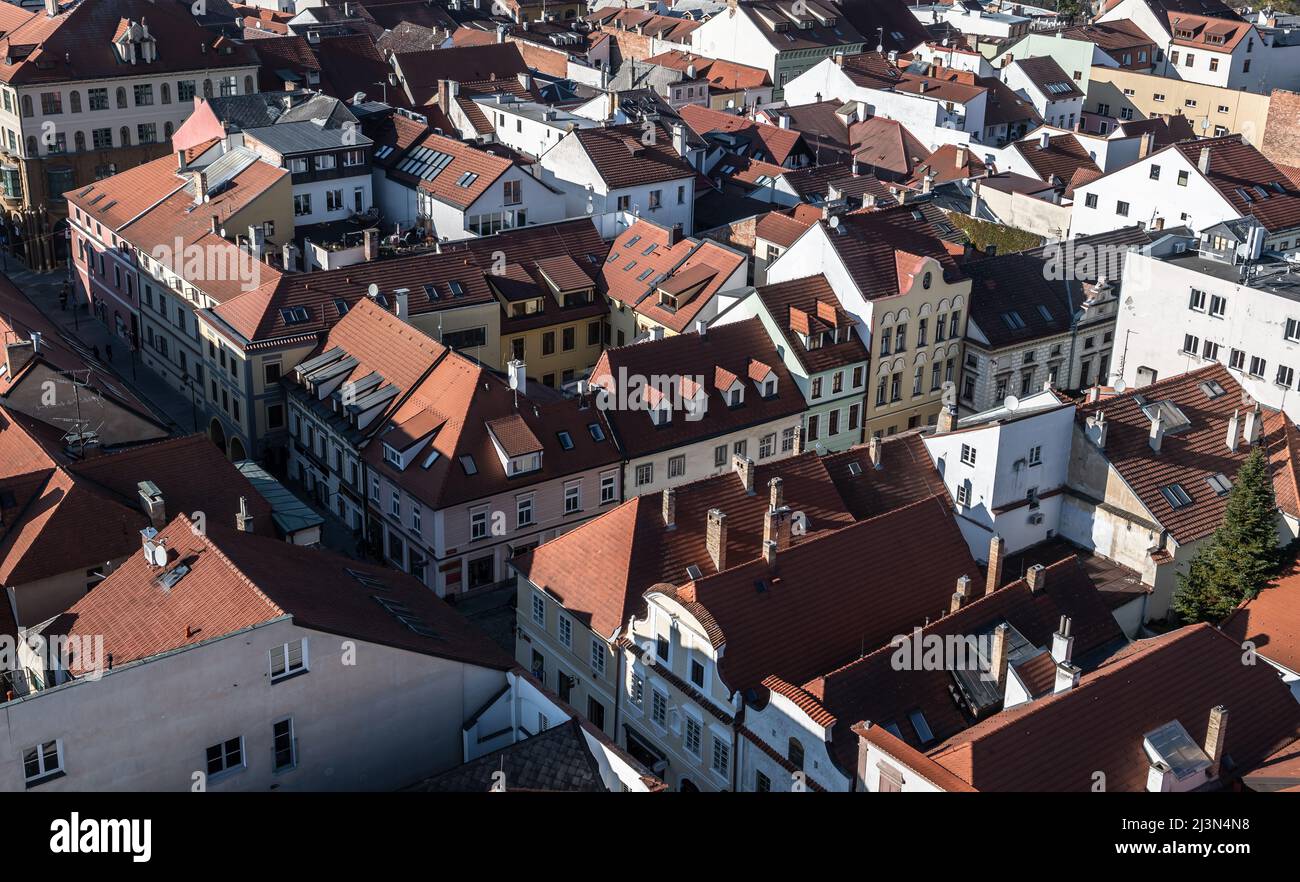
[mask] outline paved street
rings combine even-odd
[[[89,359],[93,359],[94,347],[98,347],[100,355],[98,363],[117,375],[122,383],[153,408],[157,417],[177,433],[186,434],[195,431],[192,404],[185,396],[173,389],[142,364],[133,364],[123,341],[111,334],[108,328],[91,316],[84,305],[78,310],[60,308],[59,295],[66,277],[65,272],[39,273],[31,271],[15,258],[4,257],[2,266],[6,277],[28,297],[59,328],[66,339]],[[108,351],[111,346],[113,359],[108,360]]]

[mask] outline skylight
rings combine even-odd
[[[1224,388],[1216,381],[1211,379],[1199,384],[1200,390],[1210,399],[1215,399],[1225,394]]]
[[[1015,330],[1023,329],[1027,326],[1023,319],[1017,311],[1013,310],[1012,311],[1004,312],[1001,316],[1004,322],[1010,329]]]
[[[1152,759],[1164,762],[1179,780],[1183,780],[1196,773],[1209,767],[1211,762],[1207,754],[1191,738],[1182,724],[1174,720],[1147,734],[1144,738],[1146,751]]]
[[[290,325],[304,323],[310,320],[310,314],[307,308],[300,306],[281,308],[282,319],[285,323]]]
[[[1216,495],[1222,496],[1227,494],[1230,490],[1232,485],[1230,480],[1224,474],[1220,473],[1205,479]]]
[[[573,449],[574,445],[571,435],[566,431],[561,431],[557,433],[557,437],[563,449],[567,451]]]
[[[1193,501],[1186,491],[1180,483],[1173,483],[1159,488],[1162,495],[1173,509],[1178,509],[1190,505]]]
[[[472,476],[478,473],[477,465],[471,455],[462,455],[459,460],[467,476]]]
[[[1190,420],[1175,403],[1169,400],[1164,400],[1141,406],[1143,413],[1150,419],[1154,420],[1157,415],[1161,418],[1162,426],[1165,434],[1172,434],[1187,429],[1190,425]]]
[[[590,433],[593,439],[597,442],[602,442],[606,439],[602,427],[597,423],[591,423],[588,427]]]
[[[350,568],[345,568],[345,572],[357,581],[366,587],[372,589],[381,589],[386,590],[391,587],[388,583],[373,576]]]

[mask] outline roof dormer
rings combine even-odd
[[[760,397],[765,399],[774,397],[777,393],[778,379],[774,370],[768,365],[755,359],[751,359],[748,368],[748,376],[754,384]]]
[[[722,396],[728,407],[735,408],[744,404],[744,385],[738,376],[721,366],[715,367],[714,386]]]
[[[143,17],[138,23],[124,18],[119,21],[113,42],[116,55],[120,62],[130,64],[148,64],[157,60],[157,47],[155,38],[150,34],[147,22]]]

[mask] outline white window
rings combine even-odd
[[[1041,464],[1041,446],[1036,445],[1030,448],[1028,459],[1028,465],[1033,466]]]
[[[605,644],[598,638],[593,637],[591,641],[591,656],[590,660],[592,673],[598,677],[603,677],[605,672],[606,658]]]
[[[776,433],[771,433],[760,438],[759,451],[759,456],[761,460],[773,456],[775,451],[776,437]]]
[[[1190,293],[1189,302],[1189,309],[1202,312],[1206,310],[1206,304],[1207,296],[1206,292],[1193,288]]]
[[[1213,295],[1210,297],[1209,310],[1209,315],[1217,317],[1223,317],[1226,311],[1226,298],[1218,295]]]
[[[1284,336],[1285,339],[1292,342],[1300,342],[1300,320],[1288,318],[1286,321]]]
[[[690,682],[696,687],[701,688],[705,688],[706,670],[704,663],[697,659],[693,658],[689,662],[689,674]]]
[[[308,653],[306,640],[301,639],[290,643],[284,643],[269,650],[269,663],[271,682],[276,682],[307,670],[308,662]]]
[[[641,486],[653,483],[653,463],[645,463],[637,466],[636,473],[636,485]]]
[[[686,460],[685,455],[671,456],[668,462],[668,478],[682,477],[685,472],[685,464]]]
[[[273,726],[273,769],[277,772],[289,770],[296,766],[296,742],[292,718],[288,718],[277,722]]]
[[[667,710],[668,700],[666,695],[658,690],[654,690],[652,694],[652,721],[661,728],[666,726],[667,718]]]
[[[27,787],[32,787],[63,774],[63,756],[61,740],[55,740],[42,743],[24,750],[23,755],[25,782]]]
[[[534,592],[532,596],[532,618],[535,624],[545,626],[545,601],[539,593]]]
[[[1266,360],[1256,356],[1252,356],[1250,362],[1249,375],[1256,377],[1263,377],[1266,369]]]
[[[610,472],[602,475],[600,481],[600,501],[602,505],[614,502],[616,497],[616,473]]]
[[[1196,336],[1191,334],[1185,334],[1183,352],[1194,355],[1198,353],[1200,343],[1200,339]]]
[[[698,757],[700,756],[702,730],[700,722],[688,716],[685,721],[685,729],[683,743],[686,750],[692,755]]]
[[[244,768],[244,759],[243,738],[240,736],[208,747],[206,751],[206,770],[209,777]]]
[[[532,525],[534,521],[533,508],[534,497],[531,495],[517,498],[517,527],[521,528],[527,526]]]
[[[644,692],[644,682],[643,678],[632,672],[629,687],[629,696],[635,705],[641,706],[643,702]]]
[[[400,519],[401,511],[401,498],[400,491],[394,489],[390,501],[390,513],[394,516]]]
[[[730,752],[730,744],[715,734],[713,736],[713,746],[711,767],[713,771],[725,777],[729,772]]]
[[[485,538],[488,532],[488,509],[482,509],[471,513],[470,518],[470,535],[471,541],[478,540]]]
[[[969,466],[974,466],[976,461],[976,449],[966,444],[962,444],[961,449],[960,458],[962,463]]]
[[[558,617],[558,631],[561,644],[567,648],[571,648],[572,642],[572,620],[565,616]]]
[[[580,482],[573,482],[566,485],[564,491],[564,514],[571,514],[579,511],[581,507],[581,486]]]
[[[1277,371],[1276,380],[1276,384],[1285,388],[1289,388],[1294,383],[1294,371],[1291,367],[1283,365],[1279,365]]]
[[[370,493],[371,499],[377,501],[380,499],[380,481],[378,477],[372,477]]]

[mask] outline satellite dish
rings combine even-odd
[[[375,283],[371,283],[368,287],[367,292],[369,297],[374,298],[378,297],[379,291],[379,286]]]
[[[1004,407],[1009,411],[1016,411],[1020,404],[1019,398],[1014,395],[1008,395],[1004,401]]]
[[[1114,390],[1118,393],[1123,393],[1127,389],[1127,385],[1125,381],[1121,378],[1117,379],[1113,385]]]
[[[166,565],[168,561],[167,550],[164,545],[151,542],[146,542],[144,546],[144,551],[146,559],[152,566],[158,567],[162,567]]]
[[[837,230],[840,225],[840,218],[833,215],[829,221],[830,227]]]

